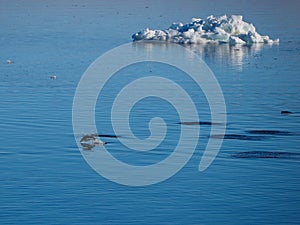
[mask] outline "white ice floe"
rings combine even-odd
[[[272,40],[267,36],[263,36],[256,32],[256,29],[253,24],[243,21],[243,17],[239,15],[224,16],[216,17],[212,15],[206,18],[208,19],[193,18],[191,22],[186,24],[180,23],[173,23],[168,29],[164,30],[152,30],[148,28],[132,35],[133,41],[146,40],[151,40],[168,41],[176,43],[184,44],[205,43],[211,42],[218,43],[228,43],[232,45],[239,44],[243,44],[247,45],[255,43],[278,43],[280,39]]]

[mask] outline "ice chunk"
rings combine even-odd
[[[238,37],[234,36],[230,36],[229,40],[229,44],[233,45],[238,44],[246,44],[246,42],[242,40]]]
[[[229,16],[225,15],[218,17],[211,15],[205,19],[197,18],[192,18],[191,22],[186,24],[180,23],[174,23],[166,30],[156,30],[146,29],[132,35],[133,41],[146,40],[154,40],[167,41],[184,44],[189,43],[204,43],[211,42],[228,43],[232,45],[239,44],[247,44],[247,45],[255,43],[278,43],[279,39],[272,40],[267,36],[263,36],[256,32],[256,29],[253,24],[245,22],[242,15],[233,15]]]

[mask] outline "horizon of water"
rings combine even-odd
[[[300,118],[299,99],[299,57],[300,53],[299,26],[298,1],[265,1],[269,3],[241,1],[237,4],[233,1],[173,1],[113,1],[109,3],[100,1],[50,1],[40,2],[6,1],[0,0],[0,115],[1,123],[0,172],[0,224],[7,224],[210,224],[299,224],[300,196],[299,153]],[[227,127],[225,139],[217,157],[210,167],[201,174],[197,169],[209,136],[210,125],[200,125],[200,139],[195,152],[183,169],[166,181],[146,187],[131,187],[114,183],[97,174],[84,160],[81,154],[89,154],[76,146],[72,125],[72,107],[74,94],[79,81],[85,70],[98,56],[115,47],[130,42],[132,34],[147,27],[165,29],[173,22],[188,22],[193,17],[206,17],[210,15],[241,14],[245,20],[254,24],[260,34],[281,39],[278,45],[229,46],[225,45],[190,45],[186,47],[200,56],[211,69],[222,87],[227,109]],[[178,116],[172,111],[172,107],[151,97],[144,105],[140,104],[133,108],[136,120],[131,122],[135,134],[144,139],[150,134],[146,124],[153,115],[162,116],[170,126],[169,141],[149,154],[133,154],[121,145],[118,139],[104,138],[111,153],[125,161],[145,165],[158,161],[167,156],[173,150],[168,148],[178,137]],[[148,76],[157,71],[180,82],[183,73],[174,69],[150,63],[143,67],[134,67],[119,71],[119,83],[113,83],[107,88],[105,101],[109,103],[120,86],[142,73]],[[112,134],[113,130],[107,122],[109,108],[103,108],[100,98],[96,106],[97,123],[104,134]],[[200,113],[200,121],[210,122],[209,110],[204,96],[200,95],[196,104]],[[185,80],[182,85],[195,97],[200,93],[194,91],[194,85]],[[291,115],[281,115],[282,110],[292,111]],[[5,64],[8,59],[13,60],[12,64]],[[49,79],[55,74],[56,80]]]

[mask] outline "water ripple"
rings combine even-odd
[[[256,159],[260,158],[267,159],[285,159],[300,160],[300,153],[287,152],[283,151],[246,151],[244,152],[239,152],[232,154],[231,155],[232,158],[236,158],[239,159],[243,158],[250,159]]]

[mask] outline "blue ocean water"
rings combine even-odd
[[[299,56],[300,52],[298,1],[266,1],[270,4],[227,1],[166,1],[162,2],[132,1],[93,2],[75,1],[48,1],[38,3],[33,1],[0,1],[0,117],[1,121],[0,138],[0,224],[7,224],[298,224],[300,220],[300,174],[299,140],[300,130]],[[250,47],[231,47],[227,45],[187,46],[193,51],[200,55],[215,74],[222,88],[226,102],[228,123],[225,139],[217,157],[211,166],[204,172],[198,172],[198,165],[208,139],[210,125],[202,125],[200,139],[196,151],[186,166],[174,176],[164,182],[145,187],[131,187],[114,183],[98,175],[84,160],[74,138],[72,124],[72,104],[77,85],[83,73],[96,58],[110,49],[131,41],[131,34],[147,27],[163,29],[175,21],[189,22],[192,17],[205,17],[211,14],[219,15],[242,14],[245,20],[253,23],[259,32],[272,38],[280,38],[280,45],[254,45]],[[152,115],[161,116],[171,125],[168,135],[169,141],[151,154],[134,154],[121,147],[117,139],[106,138],[107,145],[113,155],[129,162],[143,165],[159,161],[168,155],[172,149],[167,148],[178,138],[178,116],[170,105],[155,98],[150,98],[142,104],[137,104],[133,111],[137,119],[132,122],[132,128],[137,136],[144,138],[149,135],[147,124]],[[144,67],[130,68],[120,72],[119,80],[111,90],[107,89],[106,101],[110,103],[118,87],[139,76],[140,72],[149,74],[159,71],[179,81],[182,75],[179,71],[150,63]],[[99,99],[96,114],[97,122],[104,134],[112,134],[107,108],[103,109]],[[200,96],[197,106],[204,121],[210,120],[208,107],[204,96]],[[185,80],[182,85],[193,95],[194,85]],[[291,115],[281,115],[282,110],[292,111]],[[13,60],[12,64],[5,64],[8,59]],[[49,79],[55,73],[57,80]]]

